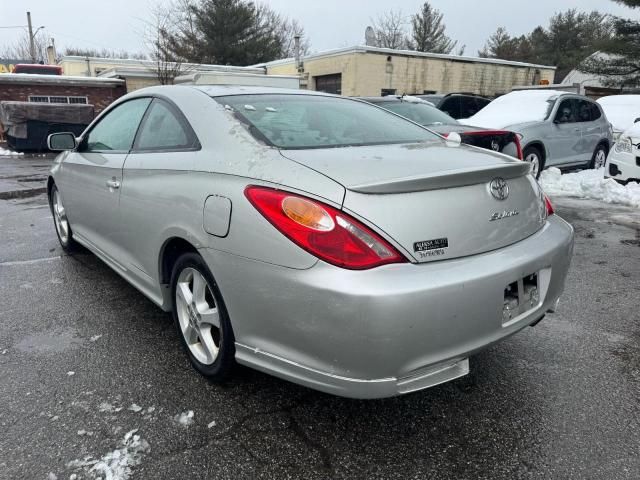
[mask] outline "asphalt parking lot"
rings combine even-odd
[[[234,379],[224,386],[211,385],[189,366],[169,317],[88,252],[66,257],[59,248],[44,194],[0,201],[0,479],[98,478],[102,463],[120,462],[124,473],[135,479],[348,478],[423,479],[640,479],[640,211],[577,199],[554,199],[557,212],[576,227],[576,250],[566,289],[557,313],[471,359],[471,374],[459,380],[403,397],[377,401],[356,401],[329,396],[244,368],[238,368]]]

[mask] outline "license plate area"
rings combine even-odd
[[[519,279],[507,285],[504,290],[503,308],[502,317],[502,325],[507,326],[518,321],[520,317],[539,307],[542,303],[542,299],[540,281],[540,273],[536,272]]]

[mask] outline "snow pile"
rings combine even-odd
[[[131,430],[124,437],[118,448],[108,453],[98,460],[87,457],[83,460],[75,460],[67,464],[67,468],[77,471],[84,471],[88,478],[110,480],[125,480],[129,478],[132,472],[132,467],[140,464],[143,454],[147,453],[150,449],[149,444],[138,435],[135,434],[138,430]]]
[[[0,149],[0,156],[19,155],[23,155],[23,153],[21,152],[16,152],[2,148],[1,146]]]
[[[194,413],[192,410],[188,410],[190,411],[180,413],[174,417],[174,420],[185,427],[191,425],[193,422]]]
[[[626,185],[621,185],[614,180],[604,178],[604,169],[593,170],[589,169],[578,172],[562,174],[558,168],[553,167],[541,172],[540,183],[546,193],[552,196],[569,196],[599,200],[606,203],[627,205],[636,207],[640,207],[640,184],[631,182]]]
[[[615,131],[622,132],[626,130],[634,124],[635,119],[640,118],[640,95],[616,95],[612,96],[606,96],[596,100],[601,106],[604,111],[607,118],[612,125]]]
[[[500,129],[513,125],[529,122],[537,122],[545,120],[553,104],[552,99],[566,92],[550,90],[524,90],[509,93],[498,98],[490,103],[474,115],[467,119],[461,120],[462,124],[473,125],[485,128]]]

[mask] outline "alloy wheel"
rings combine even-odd
[[[197,361],[206,365],[212,365],[218,356],[220,345],[220,313],[212,290],[205,278],[199,271],[193,268],[185,268],[179,275],[175,289],[177,314],[181,332],[190,351]]]
[[[594,161],[594,168],[597,169],[604,167],[606,162],[606,154],[604,149],[600,148],[596,153],[596,155]]]
[[[532,172],[531,172],[534,177],[537,178],[539,173],[540,167],[540,161],[538,155],[535,153],[530,153],[525,157],[525,161],[529,162],[532,166]]]
[[[54,188],[52,196],[52,206],[54,219],[54,223],[62,244],[65,245],[69,242],[69,224],[66,216],[66,212],[59,194],[57,188]]]

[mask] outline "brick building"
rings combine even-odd
[[[97,115],[100,112],[115,100],[126,93],[126,85],[124,80],[116,79],[46,75],[30,74],[0,74],[0,101],[17,101],[40,102],[70,104],[93,104]]]

